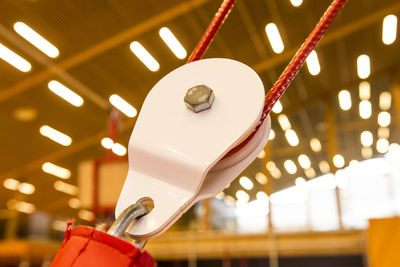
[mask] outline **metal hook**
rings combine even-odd
[[[136,204],[132,204],[121,213],[116,220],[111,226],[107,232],[109,234],[115,236],[120,237],[127,240],[132,243],[139,248],[143,249],[147,242],[147,240],[138,240],[134,239],[127,235],[126,230],[139,219],[143,216],[149,214],[153,207],[153,203],[151,199],[145,198],[146,199],[139,200]]]

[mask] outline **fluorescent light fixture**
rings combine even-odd
[[[101,144],[104,148],[109,149],[111,149],[114,143],[114,142],[111,138],[105,137],[107,138],[102,138],[101,140]]]
[[[315,178],[316,176],[316,170],[315,172],[314,168],[311,167],[304,170],[305,175],[306,173],[307,178],[312,179],[310,178]]]
[[[234,206],[235,202],[235,200],[232,196],[228,195],[224,197],[224,201],[226,205],[230,206]]]
[[[400,145],[396,143],[393,143],[389,145],[389,151],[388,151],[390,155],[397,156],[398,159],[400,155]]]
[[[112,151],[116,154],[120,156],[124,156],[127,152],[127,149],[122,145],[118,143],[114,143],[112,147]]]
[[[54,188],[58,191],[68,194],[72,195],[76,195],[78,192],[78,187],[75,186],[64,182],[59,180],[54,183]]]
[[[359,114],[362,119],[367,119],[371,117],[372,113],[372,106],[370,101],[368,100],[361,100],[359,104]]]
[[[3,181],[3,186],[7,189],[12,190],[14,191],[18,189],[20,182],[18,180],[11,178],[7,178],[7,179]]]
[[[53,141],[58,143],[64,146],[68,146],[72,143],[72,139],[67,135],[47,125],[43,125],[39,130],[42,135],[52,140]]]
[[[321,161],[319,164],[319,168],[322,173],[325,174],[330,172],[330,166],[328,162],[326,161]]]
[[[2,59],[14,67],[23,72],[27,72],[31,70],[31,64],[26,60],[9,49],[0,43],[0,58]]]
[[[59,50],[52,44],[23,22],[16,22],[14,25],[14,30],[21,36],[29,42],[34,46],[51,58],[56,58],[59,54]]]
[[[31,214],[36,210],[35,205],[32,204],[27,202],[21,201],[17,201],[15,205],[15,210],[16,210],[23,213]]]
[[[281,103],[278,99],[277,101],[274,105],[272,109],[273,112],[278,114],[278,113],[282,112],[283,108]]]
[[[42,170],[45,172],[55,176],[63,179],[67,179],[70,178],[71,174],[71,171],[67,169],[54,164],[50,162],[45,162],[42,166]]]
[[[352,159],[354,160],[350,160],[349,165],[350,166],[354,165],[359,163],[359,161],[357,160]]]
[[[83,220],[88,221],[93,221],[95,218],[95,214],[92,212],[88,210],[82,209],[78,211],[78,217]]]
[[[387,111],[383,111],[378,114],[378,124],[382,127],[386,127],[390,125],[391,121],[391,117],[390,113],[386,112]]]
[[[268,140],[273,140],[275,137],[275,133],[273,129],[270,129],[270,131],[269,135]]]
[[[282,175],[280,171],[277,167],[274,162],[270,161],[266,164],[267,171],[268,170],[273,178],[277,179],[281,178]]]
[[[23,182],[25,183],[20,183],[18,187],[19,192],[24,194],[29,195],[33,194],[35,191],[35,186],[29,183]]]
[[[257,200],[264,201],[268,201],[269,199],[268,195],[264,192],[262,191],[258,191],[260,192],[257,192],[256,196]]]
[[[361,150],[361,154],[363,158],[367,159],[372,157],[373,155],[373,151],[371,147],[362,147]]]
[[[255,178],[257,181],[258,182],[262,185],[266,185],[268,183],[268,179],[266,175],[261,172],[257,172],[255,175]]]
[[[249,177],[244,176],[239,179],[239,181],[240,185],[247,190],[251,190],[254,186],[253,182],[248,178]]]
[[[341,168],[344,167],[345,163],[344,157],[342,155],[338,154],[336,154],[333,158],[333,163],[337,168]]]
[[[218,200],[222,200],[224,198],[225,194],[222,190],[220,193],[215,196],[215,198],[220,199]]]
[[[295,7],[297,7],[301,6],[301,5],[303,2],[303,0],[290,0],[291,4]]]
[[[349,110],[351,108],[352,104],[350,92],[347,90],[341,90],[338,95],[339,103],[341,109],[345,111]]]
[[[319,60],[316,52],[313,50],[309,55],[306,60],[306,63],[310,74],[314,76],[319,74],[321,69],[320,68]]]
[[[115,107],[118,109],[127,116],[131,118],[135,117],[137,114],[137,110],[131,105],[119,96],[115,94],[114,94],[109,97],[109,99],[110,103]]]
[[[387,139],[379,138],[381,139],[378,139],[376,144],[376,148],[379,153],[384,153],[388,152],[389,147],[389,143]]]
[[[397,30],[397,18],[396,16],[391,14],[386,16],[383,21],[382,32],[382,40],[384,44],[388,45],[392,44],[396,40]]]
[[[391,93],[386,91],[384,92],[382,92],[379,97],[379,105],[380,109],[385,110],[389,110],[391,106]]]
[[[291,129],[290,129],[285,132],[285,136],[288,142],[291,146],[297,146],[299,144],[299,140],[297,135],[295,131]]]
[[[357,71],[359,78],[364,79],[368,78],[370,74],[370,59],[368,55],[360,55],[357,59]]]
[[[57,81],[53,80],[48,83],[48,88],[54,93],[66,101],[73,105],[77,107],[82,106],[84,102],[83,98],[64,85]]]
[[[284,166],[286,170],[289,174],[293,174],[297,172],[297,168],[295,164],[292,160],[285,160],[284,162]]]
[[[276,24],[272,23],[270,23],[266,25],[265,30],[271,46],[274,52],[278,54],[281,53],[284,49],[284,45]]]
[[[54,230],[62,232],[65,232],[65,230],[67,226],[67,221],[59,220],[58,219],[54,220],[51,224],[51,228]]]
[[[388,139],[390,135],[390,131],[389,127],[379,127],[378,130],[378,138],[383,138]]]
[[[68,202],[68,204],[71,208],[76,209],[82,208],[81,207],[82,205],[80,200],[77,198],[71,198]]]
[[[297,177],[295,181],[295,185],[298,186],[304,185],[306,184],[306,180],[302,177]]]
[[[130,48],[133,53],[137,56],[148,69],[154,72],[159,70],[160,66],[159,64],[153,57],[139,42],[135,41],[130,44]]]
[[[259,159],[263,159],[264,158],[266,154],[264,150],[263,149],[257,157]]]
[[[302,154],[298,156],[298,161],[300,165],[303,169],[307,169],[311,167],[311,162],[308,156],[304,154]]]
[[[266,166],[267,170],[271,171],[272,170],[275,168],[276,168],[276,164],[274,162],[270,161],[268,162],[267,162]]]
[[[291,126],[290,122],[288,118],[285,114],[280,114],[277,119],[278,119],[278,121],[280,125],[283,130],[284,131],[285,131],[291,128]]]
[[[312,138],[310,141],[310,145],[311,149],[315,152],[317,152],[321,151],[322,147],[321,143],[320,143],[319,139],[315,138]]]
[[[363,131],[360,136],[362,146],[366,147],[370,147],[373,143],[373,134],[369,131]]]
[[[238,190],[236,193],[236,197],[239,201],[248,202],[250,198],[248,194],[244,191],[242,190]]]
[[[359,85],[359,94],[360,100],[369,100],[370,98],[370,93],[371,89],[370,84],[368,81],[361,81]]]
[[[18,201],[14,199],[9,199],[11,200],[7,201],[6,205],[8,209],[12,210],[16,208],[15,207],[18,202]]]
[[[159,30],[159,34],[162,39],[165,43],[175,55],[176,57],[180,59],[184,59],[187,55],[187,53],[185,49],[177,39],[173,33],[171,32],[169,28],[165,27],[164,27]]]

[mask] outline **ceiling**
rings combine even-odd
[[[43,173],[40,168],[43,162],[50,161],[73,171],[69,183],[77,183],[77,165],[84,160],[106,155],[106,151],[100,144],[100,139],[107,136],[108,115],[111,107],[108,101],[109,95],[117,93],[139,110],[149,90],[161,77],[186,62],[176,58],[160,38],[158,32],[161,27],[168,26],[190,54],[222,1],[205,0],[127,1],[105,0],[101,1],[37,0],[2,0],[0,6],[0,42],[30,61],[33,69],[26,73],[20,72],[0,59],[0,119],[2,127],[0,133],[0,181],[12,177],[34,184],[36,188],[35,194],[27,196],[0,187],[0,208],[5,208],[8,199],[19,198],[35,204],[37,209],[57,215],[72,216],[77,212],[66,205],[70,196],[52,189],[56,177]],[[380,92],[391,89],[393,74],[398,70],[400,61],[400,45],[398,41],[389,46],[383,44],[381,38],[382,19],[387,14],[400,14],[400,5],[397,0],[364,1],[349,1],[317,47],[321,70],[319,76],[312,76],[303,68],[281,100],[283,108],[300,140],[299,146],[293,147],[289,145],[276,119],[277,114],[272,114],[272,126],[277,136],[268,144],[268,156],[280,169],[283,175],[280,179],[273,179],[273,191],[293,185],[296,177],[305,175],[301,170],[291,176],[283,169],[283,160],[290,159],[296,162],[298,154],[305,153],[310,157],[313,166],[319,176],[318,163],[322,160],[329,161],[327,107],[336,125],[334,135],[337,139],[337,151],[344,156],[347,162],[351,159],[361,159],[360,132],[368,129],[376,135],[378,127],[376,120],[379,111],[378,98]],[[288,0],[239,0],[206,54],[205,58],[224,57],[240,61],[254,68],[263,80],[266,90],[270,88],[297,49],[317,22],[330,2],[329,0],[307,0],[298,8],[293,7]],[[361,120],[358,114],[358,85],[360,81],[357,76],[356,59],[361,54],[368,54],[371,59],[371,101],[373,106],[371,119]],[[39,32],[60,50],[60,55],[55,59],[48,58],[14,32],[13,25],[17,21],[23,21]],[[48,90],[47,83],[53,79],[62,82],[84,98],[85,102],[82,107],[74,107]],[[150,72],[130,51],[129,44],[135,40],[141,42],[160,64],[160,71]],[[62,147],[39,134],[39,129],[44,123],[72,136],[72,146]],[[270,22],[277,24],[285,46],[283,53],[274,54],[264,32],[265,25]],[[126,146],[135,120],[122,115],[118,141]],[[338,106],[337,93],[346,87],[352,94],[353,107],[345,113]],[[22,108],[28,108],[37,112],[34,119],[27,121],[16,120],[15,111]],[[265,162],[257,159],[243,174],[253,179],[256,172],[261,171]],[[310,149],[309,141],[313,136],[321,140],[323,149],[317,154]],[[392,122],[390,142],[399,142],[398,131]],[[239,186],[235,181],[226,192],[233,195]],[[254,192],[265,189],[256,182]]]

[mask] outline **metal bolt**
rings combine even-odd
[[[210,108],[215,98],[215,97],[214,93],[212,89],[205,85],[198,85],[188,89],[188,90],[185,96],[184,100],[187,107],[193,111],[197,113]]]

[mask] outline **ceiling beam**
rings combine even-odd
[[[2,89],[0,93],[0,102],[1,102],[16,96],[33,87],[49,79],[54,75],[58,75],[59,74],[57,70],[68,70],[79,65],[116,47],[126,42],[130,41],[136,37],[155,28],[161,24],[165,23],[190,11],[210,1],[211,0],[192,0],[190,1],[185,1],[182,3],[164,11],[119,33],[82,51],[71,57],[61,61],[53,66],[45,69],[22,80],[7,88]]]

